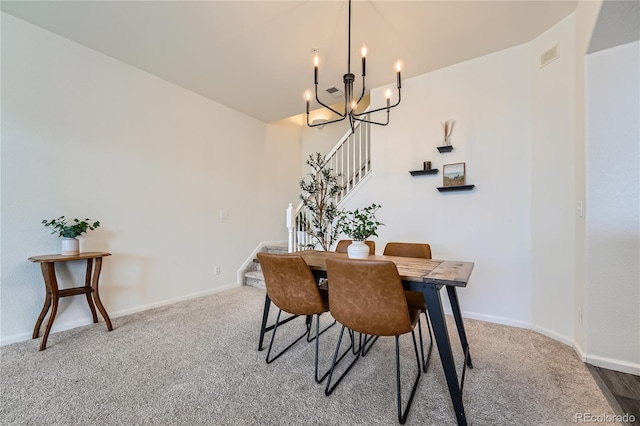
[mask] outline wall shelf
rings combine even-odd
[[[431,169],[427,170],[417,170],[409,171],[409,172],[412,176],[429,175],[433,175],[437,174],[439,170],[437,169]]]
[[[440,153],[443,153],[450,152],[453,150],[453,146],[451,145],[446,145],[444,146],[438,146],[437,148]]]
[[[459,185],[461,186],[441,187],[437,187],[438,191],[442,192],[459,191],[467,190],[471,190],[476,186],[474,185]]]

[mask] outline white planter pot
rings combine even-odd
[[[352,259],[364,259],[368,258],[369,254],[369,246],[363,241],[353,241],[347,248],[348,257]]]
[[[79,254],[79,240],[76,238],[64,238],[63,236],[62,243],[62,249],[61,254],[64,255],[75,255]]]

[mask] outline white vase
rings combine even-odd
[[[354,240],[347,248],[348,257],[352,259],[364,259],[368,258],[369,254],[369,246],[363,241],[356,241]]]
[[[61,254],[64,255],[75,255],[79,254],[79,240],[76,238],[69,238],[63,237],[62,242],[62,249]]]

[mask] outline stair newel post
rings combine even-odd
[[[294,251],[295,240],[294,242],[295,235],[294,230],[294,217],[293,219],[294,210],[291,202],[286,210],[286,225],[288,229],[288,252],[291,253]]]

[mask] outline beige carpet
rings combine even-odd
[[[315,384],[312,375],[314,344],[301,343],[275,362],[267,365],[264,360],[265,352],[257,352],[257,341],[265,291],[250,287],[242,287],[222,293],[115,319],[112,333],[101,323],[53,334],[45,351],[38,352],[39,339],[1,347],[0,355],[0,425],[396,425],[394,353],[394,338],[381,338],[367,357],[360,361],[330,398],[323,395],[324,386]],[[472,320],[465,320],[475,368],[467,371],[464,395],[467,418],[472,425],[556,425],[575,424],[575,413],[614,414],[586,367],[569,347],[531,331]],[[456,424],[438,354],[435,348],[430,369],[422,378],[407,424],[446,425]],[[322,365],[327,367],[339,330],[338,325],[321,337]],[[409,338],[402,340],[402,365],[406,379],[413,374],[412,347]],[[461,360],[462,356],[454,325],[449,325],[456,360]],[[304,320],[298,319],[282,329],[292,333],[300,331]]]

